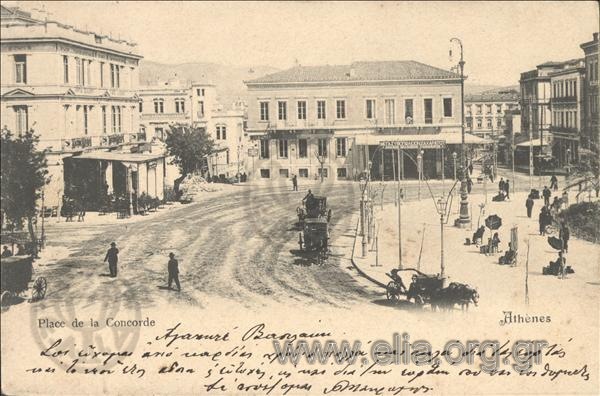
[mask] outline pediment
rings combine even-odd
[[[65,96],[76,96],[76,93],[71,89],[69,89],[65,94]]]
[[[20,88],[18,88],[8,92],[1,96],[4,98],[13,97],[32,97],[36,95],[33,93]]]
[[[110,91],[106,91],[100,96],[108,98],[108,97],[112,97],[111,96],[109,92]]]

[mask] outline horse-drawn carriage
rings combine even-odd
[[[386,275],[392,279],[386,286],[386,295],[388,300],[395,301],[399,301],[401,296],[405,296],[407,302],[413,300],[417,306],[422,306],[429,303],[434,311],[437,308],[452,309],[456,303],[464,309],[472,302],[477,306],[479,296],[476,290],[471,288],[467,285],[453,282],[446,288],[443,287],[443,279],[438,275],[429,275],[412,268],[405,269],[395,269]],[[399,273],[401,271],[413,271],[412,280],[410,287],[406,288]]]
[[[306,252],[317,254],[317,260],[322,261],[328,258],[329,250],[329,223],[331,216],[331,210],[327,208],[327,202],[326,197],[316,196],[309,194],[304,201],[304,207],[298,207],[297,211],[299,223],[302,229],[298,241],[300,249]]]
[[[14,298],[29,288],[29,283],[33,278],[33,256],[12,256],[1,259],[0,264],[1,273],[0,302],[1,306],[9,305]],[[47,287],[47,283],[45,277],[39,277],[33,282],[31,296],[31,301],[42,300],[45,296]]]

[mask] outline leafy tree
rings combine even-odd
[[[49,182],[45,152],[35,149],[40,138],[31,130],[18,136],[13,135],[8,129],[4,128],[1,133],[1,174],[0,178],[1,190],[1,209],[7,221],[17,229],[22,229],[26,221],[34,252],[37,252],[37,240],[33,226],[36,215],[36,203],[41,197],[42,188]]]
[[[174,158],[171,163],[177,165],[182,176],[175,180],[175,191],[179,192],[179,185],[188,174],[200,171],[207,162],[206,157],[213,152],[214,142],[204,128],[192,127],[188,125],[179,124],[171,126],[169,131],[167,131],[167,137],[165,142],[167,147],[168,154]]]
[[[578,195],[588,191],[589,195],[594,190],[597,198],[600,190],[600,172],[599,153],[593,150],[580,148],[579,153],[579,161],[575,164],[571,166],[570,173],[567,180],[567,188],[571,188],[577,186],[581,186],[582,188]]]

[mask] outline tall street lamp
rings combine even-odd
[[[456,165],[457,153],[455,152],[452,153],[453,163],[453,167],[454,167],[453,171],[454,175],[454,180],[457,180],[456,167]]]
[[[422,164],[423,156],[424,152],[423,150],[419,150],[417,157],[418,178],[418,200],[421,200],[421,185],[423,169]]]
[[[460,60],[458,64],[460,70],[461,86],[461,156],[460,160],[461,168],[461,184],[460,191],[461,197],[459,218],[455,221],[455,225],[461,228],[466,228],[470,221],[467,187],[465,160],[465,148],[464,105],[464,65],[465,63],[463,55],[463,46],[461,40],[457,38],[451,38],[449,42],[458,42],[460,49]],[[450,56],[452,56],[452,52],[450,49]]]

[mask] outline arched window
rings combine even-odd
[[[153,101],[154,105],[154,109],[155,113],[164,113],[164,99],[160,98],[155,98]]]

